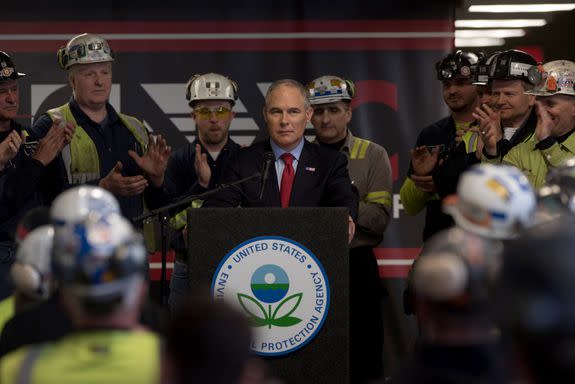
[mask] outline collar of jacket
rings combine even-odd
[[[519,129],[514,134],[509,141],[511,146],[512,147],[520,143],[528,140],[532,135],[534,133],[537,122],[537,117],[536,112],[533,106],[528,117]]]
[[[83,127],[87,124],[93,126],[99,126],[99,123],[91,120],[82,110],[76,100],[72,96],[70,100],[70,108],[79,126]],[[106,104],[108,125],[109,124],[111,125],[116,123],[119,119],[118,114],[108,101]]]

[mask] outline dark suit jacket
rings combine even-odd
[[[298,163],[290,200],[290,207],[347,207],[354,221],[357,217],[358,198],[352,189],[347,167],[347,157],[338,151],[312,144],[306,140]],[[257,178],[246,182],[236,187],[228,187],[205,201],[203,207],[280,207],[280,195],[275,168],[272,162],[269,170],[269,174],[264,187],[264,193],[260,201],[259,197],[261,186],[261,179]],[[221,183],[230,183],[262,171],[264,163],[264,154],[272,151],[269,140],[255,143],[249,147],[240,149],[229,161],[221,179]]]

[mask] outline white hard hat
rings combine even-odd
[[[469,231],[485,237],[503,239],[512,238],[518,236],[521,230],[532,225],[536,206],[536,199],[535,194],[525,175],[515,167],[504,165],[496,165],[483,163],[474,166],[462,174],[457,187],[457,196],[447,197],[444,201],[444,211],[453,216],[457,225]]]
[[[234,105],[238,97],[238,86],[233,80],[223,75],[215,73],[207,73],[202,75],[198,74],[192,76],[186,85],[186,98],[189,102],[190,107],[195,101],[204,100],[225,100],[230,101]]]
[[[59,49],[57,54],[59,66],[63,69],[67,69],[71,66],[77,64],[84,64],[104,62],[110,62],[114,61],[114,55],[107,41],[103,37],[93,34],[85,33],[72,38],[64,48]]]
[[[69,290],[75,295],[81,298],[88,298],[98,301],[107,301],[130,293],[125,291],[134,277],[143,277],[147,260],[147,256],[142,237],[133,228],[127,219],[116,213],[110,213],[99,217],[91,216],[82,221],[76,223],[72,226],[68,226],[55,233],[54,242],[54,274],[62,287]]]
[[[11,276],[17,290],[27,296],[37,299],[47,299],[51,293],[51,258],[53,246],[54,230],[51,225],[44,225],[35,229],[28,234],[21,243],[16,253],[16,259],[11,268]]]
[[[561,94],[575,96],[575,63],[567,60],[557,60],[546,63],[542,66],[533,66],[529,73],[529,79],[535,86],[532,90],[524,92],[526,94],[540,96],[551,96],[557,94]]]
[[[325,75],[313,80],[306,86],[310,102],[312,105],[325,104],[340,101],[351,101],[355,93],[355,87],[352,81],[344,79],[340,77],[329,75]]]
[[[108,191],[102,188],[88,185],[83,185],[66,190],[56,197],[52,205],[50,212],[51,218],[57,230],[59,226],[81,221],[91,214],[104,215],[111,212],[120,213],[120,207],[116,198]]]

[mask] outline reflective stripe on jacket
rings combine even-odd
[[[74,185],[78,184],[82,184],[88,181],[100,178],[100,161],[98,152],[96,146],[88,134],[82,127],[78,125],[71,111],[69,102],[59,107],[47,111],[47,113],[53,121],[58,120],[73,123],[76,127],[71,143],[62,149],[62,156],[65,166],[69,183]],[[148,144],[148,136],[146,128],[134,117],[118,113],[118,117],[133,135],[140,145],[143,153],[145,152]]]

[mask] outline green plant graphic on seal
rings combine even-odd
[[[279,266],[272,264],[266,264],[256,269],[251,278],[251,290],[255,297],[240,293],[237,294],[240,304],[244,310],[249,316],[252,325],[257,327],[264,326],[273,327],[271,326],[287,327],[300,323],[301,319],[290,315],[298,308],[302,299],[303,293],[298,293],[285,297],[289,289],[289,279],[287,273]],[[272,310],[272,304],[279,302],[280,303]],[[267,303],[267,309],[263,306]]]

